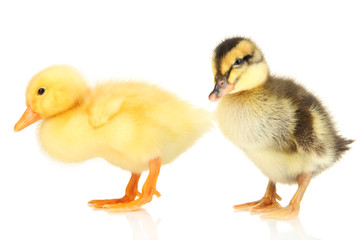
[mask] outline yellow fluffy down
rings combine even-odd
[[[43,121],[39,134],[42,145],[50,155],[64,162],[78,162],[93,158],[100,157],[105,159],[112,164],[129,171],[138,173],[148,169],[148,161],[158,156],[162,157],[162,165],[171,162],[195,143],[195,141],[211,128],[211,118],[205,110],[199,109],[181,100],[174,95],[155,86],[143,82],[125,81],[111,81],[99,85],[91,89],[75,107],[62,113],[48,118]]]

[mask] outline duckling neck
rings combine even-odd
[[[223,98],[224,99],[219,101],[224,101],[229,103],[229,101],[233,103],[241,104],[245,104],[246,102],[251,101],[249,102],[257,101],[258,97],[262,95],[266,92],[266,82],[268,81],[266,81],[262,84],[254,88],[240,91],[235,93],[229,94],[223,97]]]
[[[93,138],[93,130],[88,121],[87,106],[87,99],[82,99],[78,101],[70,108],[53,116],[44,119],[39,130],[40,141],[43,148],[53,157],[61,161],[68,162],[80,162],[94,157],[93,153],[89,149],[95,149]]]
[[[80,110],[85,107],[88,103],[89,102],[87,97],[85,96],[81,96],[71,105],[67,108],[57,113],[46,118],[47,119],[57,118],[57,117],[68,114],[69,113],[75,111]]]

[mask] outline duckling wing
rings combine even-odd
[[[286,152],[296,152],[303,150],[307,152],[312,151],[318,153],[322,153],[325,149],[324,142],[326,138],[330,138],[332,137],[330,132],[333,127],[330,119],[325,109],[317,98],[300,85],[296,84],[293,80],[278,78],[271,78],[266,86],[268,91],[268,94],[277,100],[272,102],[270,106],[272,114],[277,115],[271,118],[279,119],[276,126],[280,126],[274,133],[273,139],[274,139],[280,149]]]
[[[293,122],[292,129],[288,133],[285,142],[288,144],[283,144],[283,146],[289,147],[290,152],[296,152],[301,151],[310,152],[314,152],[320,155],[327,151],[333,144],[336,135],[336,131],[329,115],[325,108],[323,106],[319,99],[309,92],[303,87],[292,80],[288,79],[272,78],[269,82],[269,91],[289,105],[293,112],[292,117],[286,120]]]
[[[103,85],[100,89],[96,89],[93,93],[93,95],[90,101],[88,109],[89,117],[89,122],[92,127],[98,128],[104,125],[110,121],[120,110],[125,98],[122,95],[118,94],[110,88],[104,89]]]

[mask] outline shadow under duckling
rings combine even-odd
[[[152,200],[153,195],[161,196],[156,189],[156,185],[161,165],[171,162],[195,143],[211,126],[211,120],[206,111],[195,107],[186,102],[181,100],[173,94],[163,90],[156,86],[144,82],[126,81],[111,81],[100,84],[93,88],[89,88],[78,71],[68,65],[56,65],[45,69],[34,76],[28,85],[26,93],[26,102],[27,108],[23,115],[13,129],[18,131],[43,118],[39,132],[39,139],[44,149],[53,157],[64,162],[79,162],[98,157],[105,159],[112,164],[132,173],[130,180],[126,188],[125,196],[119,199],[101,200],[93,200],[88,203],[95,208],[115,209],[119,211],[129,211],[136,210]],[[149,174],[143,186],[141,194],[138,191],[138,183],[141,173],[149,169]]]
[[[220,99],[216,112],[217,121],[220,129],[229,140],[243,151],[262,172],[270,179],[264,197],[257,201],[234,206],[235,210],[258,212],[266,218],[285,220],[293,218],[298,215],[302,198],[312,178],[335,163],[349,147],[353,140],[345,139],[338,134],[328,113],[319,100],[304,88],[290,79],[282,78],[271,75],[262,53],[254,42],[246,38],[234,37],[225,40],[217,46],[213,53],[212,68],[215,79],[215,87],[209,96],[210,100],[214,102]],[[282,208],[277,201],[282,199],[276,193],[276,182],[289,184],[298,183],[298,189],[287,207]]]

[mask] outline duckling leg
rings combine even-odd
[[[311,179],[312,175],[311,173],[302,173],[304,174],[300,174],[297,178],[298,182],[298,189],[297,191],[291,200],[288,206],[287,206],[283,208],[271,210],[267,213],[265,213],[262,217],[267,219],[284,220],[290,220],[298,216],[300,207],[300,203],[309,184]]]
[[[138,209],[145,204],[151,201],[153,196],[153,195],[160,196],[156,189],[156,185],[161,165],[161,158],[159,157],[154,159],[149,162],[149,174],[144,184],[142,189],[142,193],[139,194],[139,198],[130,202],[125,203],[121,203],[109,204],[103,206],[103,208],[114,210],[116,212],[120,212],[133,211]]]
[[[276,192],[276,185],[273,181],[269,181],[264,197],[257,201],[233,206],[235,207],[233,208],[238,211],[245,211],[260,212],[267,209],[274,209],[281,208],[281,206],[277,201],[276,199],[281,200],[281,198]]]
[[[139,193],[138,190],[138,185],[139,179],[141,175],[140,173],[132,173],[131,177],[125,191],[125,196],[119,199],[113,199],[97,200],[93,200],[88,202],[89,205],[96,208],[101,208],[105,205],[111,204],[124,203],[133,201]]]

